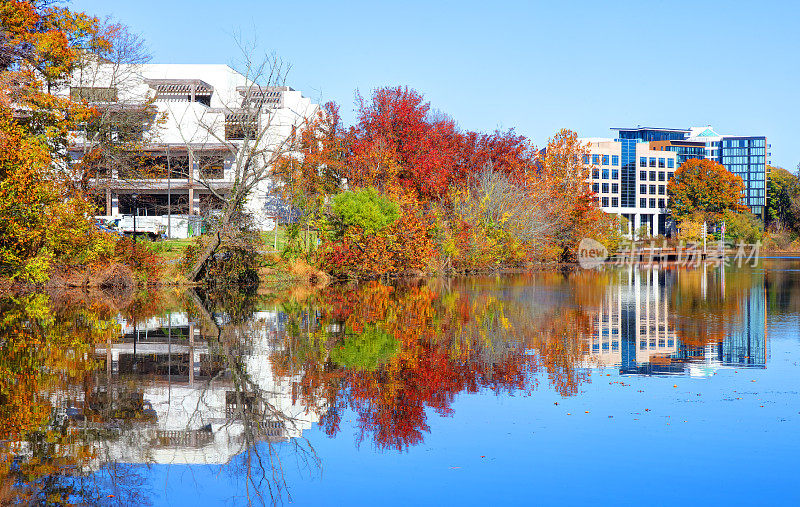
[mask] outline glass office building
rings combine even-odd
[[[750,207],[753,213],[762,215],[766,204],[766,151],[767,145],[765,136],[723,136],[721,150],[721,160],[719,160],[728,170],[742,178],[745,184],[745,204]]]
[[[765,136],[746,136],[720,135],[710,126],[685,129],[657,128],[653,127],[613,128],[618,133],[618,140],[635,140],[639,142],[647,142],[653,150],[668,151],[676,153],[679,165],[692,158],[713,160],[723,165],[732,173],[741,177],[745,186],[743,202],[755,214],[763,217],[766,205],[766,183],[767,145]]]

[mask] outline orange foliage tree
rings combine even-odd
[[[706,215],[714,220],[727,210],[738,212],[748,211],[747,207],[741,204],[744,183],[740,177],[731,173],[719,163],[709,160],[689,159],[676,170],[675,175],[668,185],[669,205],[672,215],[676,220],[681,221],[696,213]]]

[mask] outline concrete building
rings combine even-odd
[[[93,104],[109,124],[118,125],[141,118],[140,127],[112,133],[123,151],[126,142],[138,145],[137,157],[123,163],[112,157],[91,183],[105,217],[115,220],[135,214],[140,215],[139,228],[150,232],[159,227],[173,238],[200,233],[199,217],[211,214],[221,206],[216,193],[225,196],[234,183],[234,165],[240,149],[260,132],[264,133],[257,142],[268,153],[283,149],[286,141],[318,111],[318,106],[299,92],[287,86],[260,86],[227,65],[153,64],[121,67],[99,62],[76,72],[68,86],[59,92]],[[272,208],[274,181],[263,181],[258,186],[246,206],[262,229],[271,229],[275,212]],[[99,142],[87,129],[71,133],[70,153],[73,163],[79,163]]]
[[[583,161],[591,166],[591,181],[593,190],[597,195],[599,205],[608,213],[616,214],[626,219],[627,223],[625,233],[632,235],[645,227],[648,235],[668,234],[670,227],[666,187],[678,165],[678,154],[671,152],[652,149],[648,143],[625,139],[587,138],[581,140],[587,147],[589,154]]]
[[[245,382],[234,380],[227,372],[230,366],[185,312],[178,312],[137,322],[120,319],[122,334],[121,340],[95,348],[95,357],[105,368],[105,382],[98,383],[90,393],[75,392],[69,410],[82,416],[98,408],[128,414],[128,424],[119,428],[119,435],[104,446],[105,452],[98,460],[125,463],[226,464],[255,442],[284,442],[297,438],[316,424],[328,408],[322,400],[320,406],[308,406],[295,396],[295,389],[300,377],[275,374],[270,357],[276,350],[277,336],[283,332],[280,311],[263,311],[255,314],[249,325],[249,348],[234,358],[240,360]],[[105,432],[117,427],[112,424],[91,422],[89,416],[79,426],[102,428]],[[259,422],[255,425],[243,422],[244,412]]]

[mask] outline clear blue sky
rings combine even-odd
[[[146,37],[155,63],[232,63],[239,54],[231,35],[238,30],[249,37],[256,35],[263,49],[273,51],[292,64],[289,84],[315,100],[339,102],[346,121],[352,121],[355,90],[367,95],[373,88],[386,85],[408,85],[423,93],[434,107],[452,116],[464,129],[487,130],[513,128],[542,145],[558,128],[569,127],[583,136],[610,136],[609,127],[644,125],[679,127],[711,124],[723,134],[766,135],[772,146],[772,163],[793,170],[800,160],[800,4],[793,1],[595,2],[548,1],[544,2],[329,2],[169,0],[74,0],[71,7],[101,16],[112,15]]]

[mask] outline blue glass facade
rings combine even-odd
[[[731,172],[741,177],[745,185],[745,203],[755,214],[762,215],[766,204],[766,138],[762,136],[725,136],[722,141],[720,152],[720,162]]]
[[[611,130],[618,130],[618,139],[631,139],[648,142],[653,141],[658,141],[681,140],[685,139],[689,131],[680,129],[639,128],[620,128]]]
[[[620,207],[636,207],[636,146],[638,141],[635,139],[617,139],[621,144],[621,154],[620,203]]]

